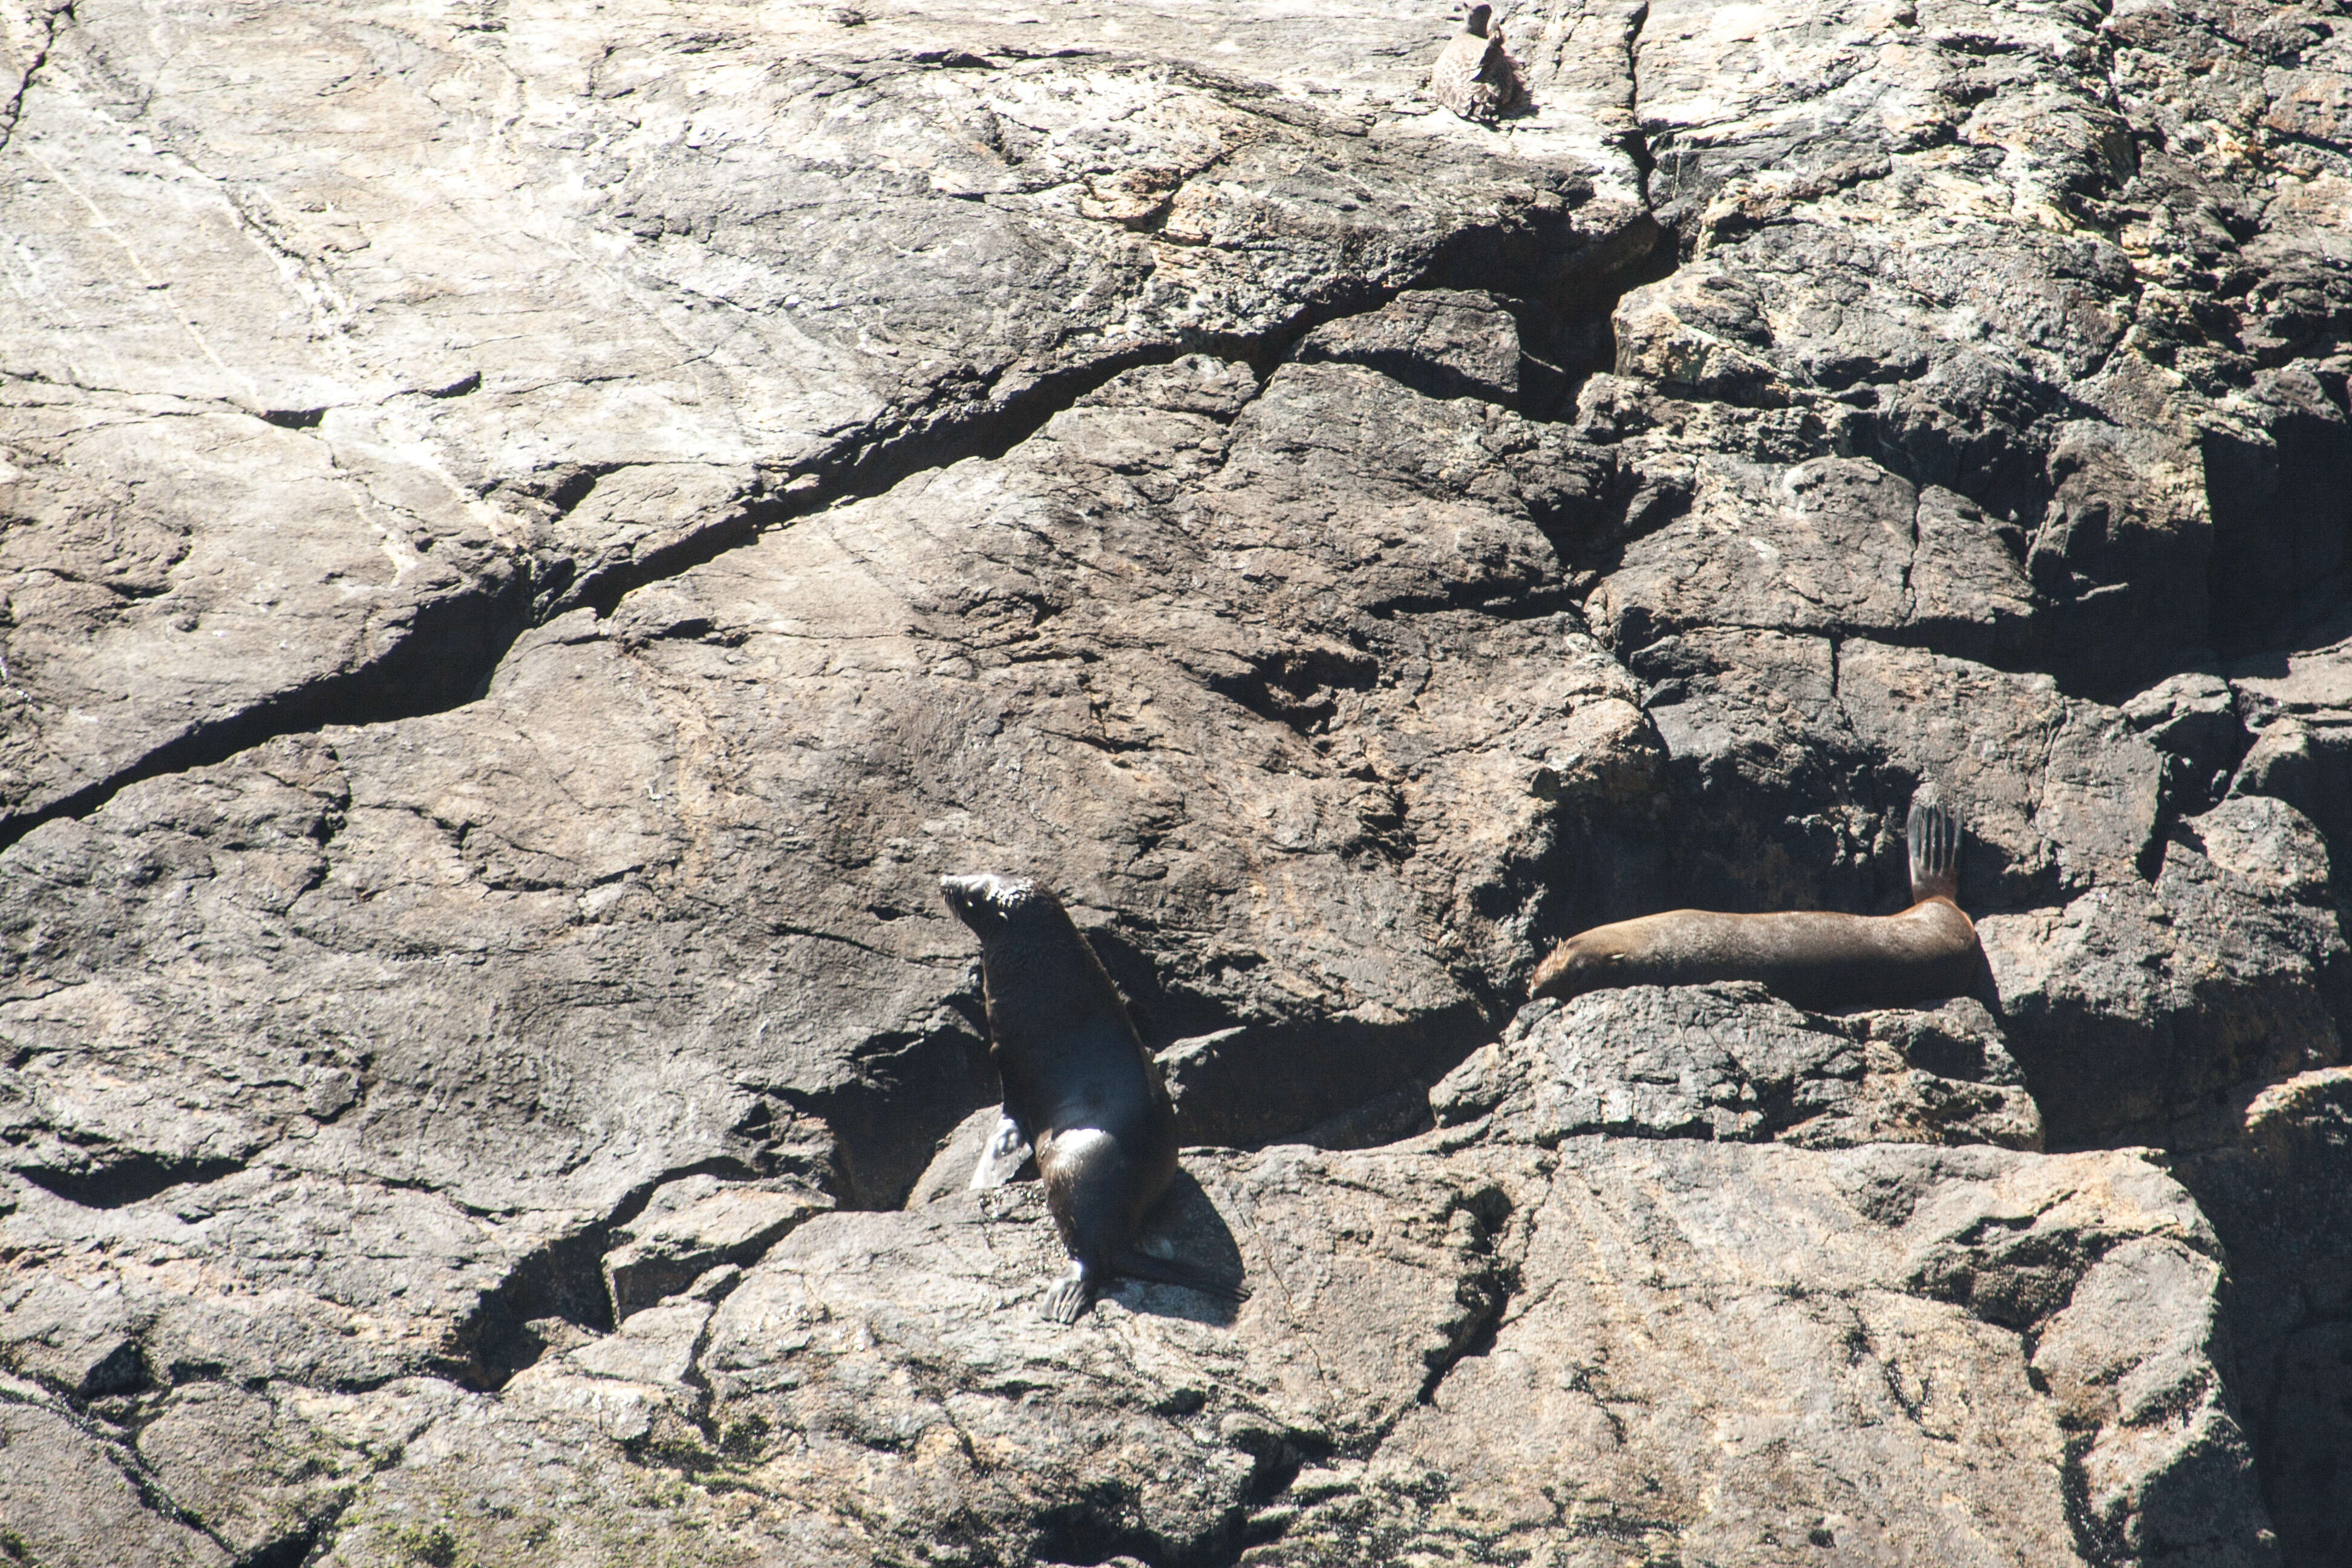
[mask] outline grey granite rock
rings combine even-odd
[[[1493,127],[1444,113],[1424,89],[1448,16],[1385,5],[1121,7],[992,0],[236,10],[30,0],[0,24],[0,1405],[5,1552],[53,1563],[1213,1562],[1865,1558],[2185,1564],[2340,1556],[2335,1242],[2352,766],[2347,48],[2342,19],[2294,5],[1546,1],[1504,17],[1530,101]],[[1230,1319],[1181,1292],[1128,1285],[1066,1334],[1030,1313],[1055,1252],[1032,1184],[963,1192],[994,1101],[971,952],[936,899],[944,870],[1047,877],[1126,990],[1181,1106],[1190,1173],[1154,1241],[1248,1266],[1258,1293]],[[1681,903],[1889,911],[1908,898],[1898,826],[1923,781],[1961,807],[1994,1006],[1825,1016],[1733,992],[1633,993],[1519,1013],[1528,966],[1570,930]]]
[[[2013,653],[2032,624],[2033,591],[1998,524],[1974,502],[1938,486],[1922,489],[1874,463],[1827,457],[1791,466],[1702,458],[1687,515],[1632,544],[1592,601],[1592,614],[1620,645],[1637,647],[1694,627],[1737,626],[1785,632],[1890,637],[1976,658]]]
[[[1720,1142],[1781,1142],[1801,1147],[1835,1148],[1871,1142],[1980,1143],[2038,1150],[2042,1141],[2041,1118],[1983,1004],[1962,997],[1932,1011],[1890,1010],[1827,1016],[1803,1012],[1750,984],[1664,989],[1647,986],[1589,993],[1562,1004],[1541,1000],[1524,1009],[1500,1040],[1475,1052],[1429,1093],[1434,1122],[1469,1138],[1553,1146],[1572,1136],[1695,1137]]]
[[[704,1175],[664,1184],[643,1211],[612,1231],[601,1265],[616,1323],[685,1289],[713,1270],[757,1259],[803,1221],[833,1205],[827,1196],[791,1183],[753,1184]]]
[[[9,1461],[0,1468],[0,1524],[9,1554],[21,1561],[99,1565],[155,1564],[160,1568],[215,1568],[235,1560],[220,1542],[156,1506],[139,1484],[142,1479],[115,1445],[91,1431],[89,1423],[39,1397],[38,1390],[14,1384],[0,1400],[0,1450]]]
[[[2347,1544],[2341,1479],[2352,1442],[2352,1359],[2347,1358],[2345,1322],[2352,1309],[2352,1069],[2332,1068],[2305,1074],[2262,1090],[2244,1108],[2242,1138],[2175,1162],[2174,1173],[2196,1196],[2227,1249],[2233,1286],[2226,1300],[2243,1421],[2256,1434],[2265,1497],[2287,1562],[2322,1563]]]
[[[1171,1287],[1119,1285],[1076,1336],[1034,1314],[1055,1248],[1033,1187],[940,1201],[919,1213],[830,1215],[804,1225],[755,1268],[632,1318],[620,1335],[542,1361],[498,1400],[452,1410],[346,1514],[328,1562],[394,1563],[423,1541],[472,1561],[598,1562],[684,1531],[715,1562],[782,1549],[803,1562],[848,1563],[962,1549],[1036,1563],[1231,1555],[1266,1563],[1508,1549],[1548,1539],[1769,1563],[1819,1537],[1902,1551],[1937,1545],[1975,1561],[2266,1562],[2261,1512],[2211,1360],[2214,1241],[2180,1188],[2132,1155],[1870,1148],[1832,1152],[1571,1139],[1556,1152],[1192,1154],[1190,1186],[1147,1245],[1235,1251],[1257,1291],[1238,1314]]]
[[[32,522],[1,550],[15,720],[0,784],[12,826],[133,777],[340,716],[411,712],[469,695],[531,613],[598,601],[789,508],[801,480],[829,487],[1043,417],[1055,395],[1202,342],[1263,341],[1442,268],[1474,285],[1534,268],[1575,289],[1640,252],[1655,226],[1570,165],[1481,154],[1444,137],[1384,147],[1340,106],[1328,113],[1163,53],[1036,54],[1015,32],[941,49],[919,18],[840,38],[794,10],[709,31],[655,21],[609,38],[555,12],[491,27],[380,22],[364,5],[316,13],[288,38],[191,16],[157,34],[137,6],[44,16],[11,116],[11,220],[27,287],[13,292],[7,510]],[[533,100],[477,179],[456,147],[504,91]],[[317,110],[347,128],[322,140],[270,136]],[[264,543],[236,525],[245,516],[277,520]]]
[[[2261,1085],[2342,1060],[2347,945],[2333,908],[2310,902],[2318,836],[2272,817],[2284,864],[2256,864],[2252,876],[2228,868],[2244,852],[2249,815],[2225,805],[2210,829],[2193,818],[2167,847],[2163,870],[2153,885],[2098,888],[2058,910],[1989,917],[1978,924],[2010,1040],[2042,1107],[2053,1147],[2129,1142],[2197,1146],[2232,1134],[2238,1106]],[[2199,847],[2200,830],[2221,863]]]
[[[2260,1499],[2243,1479],[2215,1487],[2215,1472],[2243,1474],[2244,1442],[2221,1394],[2211,1352],[2212,1238],[2180,1190],[2125,1155],[2044,1161],[1991,1151],[1720,1149],[1675,1141],[1625,1146],[1578,1139],[1526,1217],[1519,1286],[1493,1335],[1401,1424],[1357,1487],[1307,1515],[1255,1562],[1320,1562],[1338,1542],[1394,1541],[1463,1552],[1559,1540],[1566,1562],[1607,1562],[1626,1545],[1727,1563],[1781,1563],[1821,1548],[1962,1562],[2271,1562]],[[2062,1380],[2069,1354],[2103,1357],[2092,1377],[2147,1388],[2140,1403],[2105,1406]],[[2137,1288],[2144,1271],[2163,1279],[2176,1300]],[[1485,1448],[1484,1463],[1464,1463],[1465,1444]],[[2116,1302],[2095,1327],[2091,1302]]]

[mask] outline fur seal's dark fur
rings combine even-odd
[[[1058,1322],[1076,1321],[1112,1275],[1126,1275],[1240,1300],[1248,1292],[1181,1263],[1141,1254],[1133,1245],[1146,1214],[1166,1191],[1177,1171],[1177,1124],[1167,1090],[1112,982],[1056,899],[1024,880],[982,875],[943,877],[941,889],[953,912],[981,938],[991,1054],[1003,1083],[1004,1112],[1034,1149],[1050,1213],[1074,1267],[1047,1294],[1044,1311]]]
[[[1906,829],[1915,905],[1898,915],[1870,917],[1823,911],[1733,914],[1683,909],[1593,928],[1560,942],[1535,971],[1531,994],[1565,998],[1595,989],[1646,984],[1671,985],[1734,980],[1757,980],[1790,1001],[1811,1006],[1898,1005],[1948,997],[1969,991],[1981,960],[1973,923],[1954,901],[1960,826],[1954,813],[1924,795],[1913,803]]]

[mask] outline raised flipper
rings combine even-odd
[[[1922,785],[1912,802],[1906,829],[1914,903],[1938,897],[1957,903],[1958,855],[1963,836],[1959,817],[1951,808],[1941,804],[1931,785]]]
[[[1018,1121],[1009,1114],[1003,1114],[982,1147],[967,1190],[981,1191],[1002,1186],[1013,1179],[1031,1154],[1029,1139]]]

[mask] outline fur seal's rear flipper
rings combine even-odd
[[[1915,904],[1900,914],[1874,918],[1819,910],[1744,914],[1680,910],[1592,928],[1560,942],[1535,971],[1530,994],[1566,998],[1601,988],[1754,980],[1800,1005],[1821,1007],[1910,1005],[1969,993],[1983,961],[1972,923],[1954,900],[1961,832],[1958,817],[1923,788],[1909,815],[1907,837]]]
[[[1236,1303],[1247,1300],[1253,1292],[1241,1281],[1223,1279],[1181,1260],[1162,1258],[1131,1248],[1122,1250],[1114,1261],[1113,1271],[1118,1275],[1187,1289]]]
[[[1906,825],[1906,841],[1914,903],[1935,898],[1957,901],[1958,863],[1962,834],[1958,816],[1941,803],[1931,788],[1924,785],[1912,800]]]

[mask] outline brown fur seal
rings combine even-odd
[[[1646,984],[1670,985],[1735,980],[1757,980],[1791,1002],[1812,1006],[1897,1005],[1948,997],[1969,991],[1981,959],[1973,923],[1954,901],[1961,827],[1954,813],[1924,795],[1914,800],[1906,828],[1914,905],[1898,915],[1869,917],[1823,911],[1737,914],[1680,910],[1592,928],[1560,943],[1535,972],[1531,994],[1566,998],[1596,989]]]
[[[1490,5],[1479,4],[1469,8],[1461,31],[1447,41],[1433,67],[1429,86],[1430,96],[1439,104],[1465,119],[1489,124],[1524,102],[1527,93],[1516,62],[1509,57],[1501,27],[1489,32]]]
[[[1146,1214],[1168,1188],[1177,1171],[1177,1123],[1167,1090],[1108,974],[1057,900],[1027,881],[978,874],[942,878],[941,889],[954,913],[981,938],[992,1058],[1003,1082],[1004,1116],[1034,1150],[1048,1208],[1074,1267],[1046,1295],[1044,1310],[1057,1322],[1076,1321],[1112,1275],[1126,1275],[1240,1300],[1248,1292],[1181,1263],[1141,1254],[1133,1245]]]

